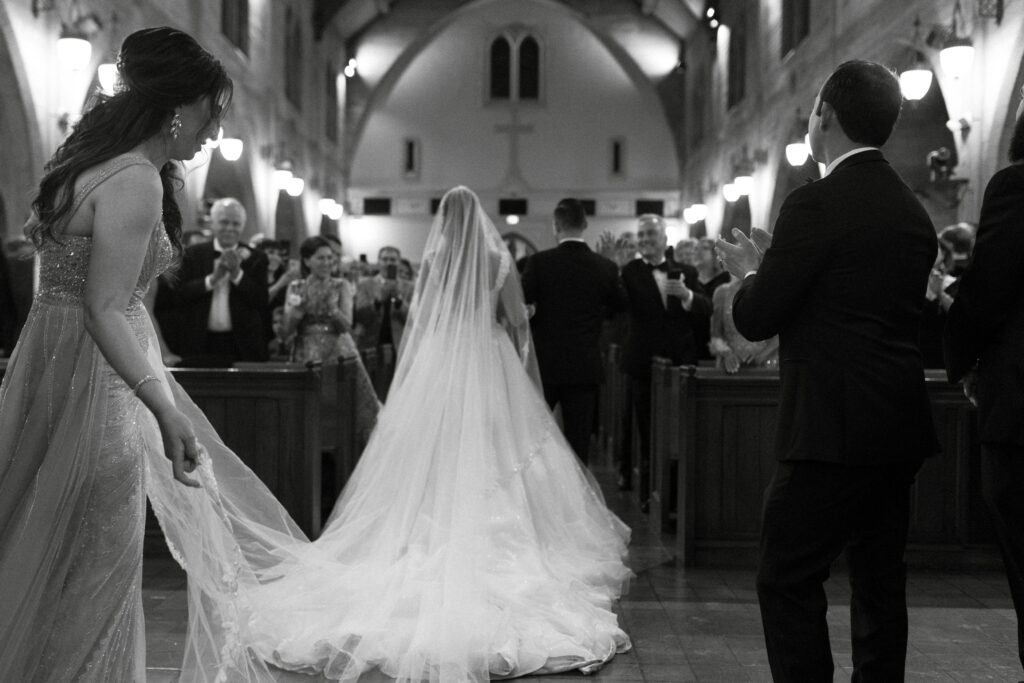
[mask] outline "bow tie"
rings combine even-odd
[[[665,273],[669,272],[669,264],[667,259],[660,264],[656,266],[649,263],[645,261],[645,263],[651,271],[657,270]]]

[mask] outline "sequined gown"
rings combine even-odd
[[[145,519],[144,462],[139,456],[147,432],[158,429],[150,413],[106,362],[85,328],[83,297],[91,247],[90,237],[65,235],[58,242],[48,241],[41,249],[40,287],[0,388],[0,681],[144,681],[145,673],[141,580],[142,545]],[[142,301],[148,282],[172,262],[172,248],[161,225],[155,227],[138,283],[125,313],[141,346],[148,345],[149,322]],[[138,160],[124,158],[79,191],[76,207],[107,177]]]
[[[302,311],[297,327],[295,342],[295,360],[299,362],[335,363],[340,358],[357,358],[355,383],[358,404],[356,408],[357,428],[361,444],[365,445],[376,422],[379,404],[372,382],[361,361],[356,344],[350,333],[337,324],[337,311],[348,311],[347,320],[350,327],[354,296],[353,285],[346,280],[338,278],[320,279],[310,277],[289,283],[285,300],[285,316],[292,317],[298,309]]]

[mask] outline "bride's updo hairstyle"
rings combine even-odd
[[[123,41],[117,64],[120,82],[113,96],[97,91],[85,113],[45,167],[45,173],[32,206],[38,221],[29,228],[29,234],[37,246],[49,239],[55,239],[72,208],[75,181],[83,171],[129,151],[154,136],[169,133],[170,123],[177,107],[194,103],[205,97],[210,102],[210,122],[219,119],[230,102],[233,85],[221,63],[205,50],[189,35],[173,28],[159,27],[135,31]],[[163,192],[163,221],[168,235],[177,250],[181,247],[182,218],[174,196],[174,183],[181,184],[177,163],[171,159],[160,170]]]

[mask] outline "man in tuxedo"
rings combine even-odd
[[[937,252],[936,233],[924,208],[879,151],[898,119],[902,100],[899,81],[885,66],[854,60],[839,66],[823,84],[808,120],[812,158],[827,165],[825,177],[791,192],[782,205],[772,236],[755,229],[753,242],[734,229],[735,245],[720,239],[716,248],[730,272],[743,280],[732,304],[737,330],[751,341],[780,336],[781,390],[776,439],[777,469],[765,495],[757,586],[769,661],[775,682],[823,683],[834,679],[826,616],[827,602],[823,585],[833,561],[846,549],[850,578],[853,681],[903,681],[907,640],[905,547],[909,523],[910,486],[923,459],[938,449],[925,388],[918,333],[927,280]]]
[[[384,246],[379,250],[378,259],[379,272],[373,276],[360,279],[357,285],[354,308],[354,322],[359,348],[373,348],[390,343],[397,352],[403,334],[415,283],[398,279],[398,269],[401,258],[400,250],[392,246]]]
[[[996,173],[987,186],[981,210],[980,223],[970,263],[959,281],[954,301],[948,311],[944,337],[946,369],[950,382],[963,381],[966,396],[977,406],[981,446],[981,483],[983,496],[990,509],[1006,569],[1018,623],[1018,652],[1024,665],[1024,419],[1024,298],[1020,297],[1024,284],[1024,89],[1022,93],[1009,152],[1012,165]]]
[[[175,282],[169,287],[160,286],[157,308],[161,315],[160,321],[173,351],[182,357],[182,365],[229,366],[236,361],[265,361],[268,357],[268,338],[265,321],[269,320],[267,276],[268,259],[264,253],[239,244],[246,221],[246,210],[236,198],[220,198],[211,206],[211,226],[214,240],[187,247]]]
[[[633,260],[622,268],[621,278],[628,297],[629,331],[623,354],[624,371],[630,378],[627,404],[631,405],[639,432],[640,456],[639,471],[639,499],[645,512],[650,493],[651,364],[654,357],[667,358],[674,365],[695,364],[700,354],[700,345],[707,340],[710,325],[711,305],[698,281],[698,273],[693,266],[677,263],[666,256],[667,235],[665,221],[661,216],[646,214],[638,217],[637,244],[642,258]],[[626,446],[621,456],[620,488],[630,489],[633,463],[628,445],[632,440],[627,435],[624,439]]]
[[[550,407],[561,406],[563,431],[569,444],[583,463],[588,463],[590,438],[598,403],[599,387],[603,375],[600,342],[603,321],[625,306],[625,295],[619,282],[618,269],[615,263],[591,251],[582,237],[587,225],[584,207],[577,199],[567,198],[560,201],[554,211],[553,229],[559,246],[534,254],[528,259],[522,280],[525,300],[533,309],[531,328],[546,401]]]

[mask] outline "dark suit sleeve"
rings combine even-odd
[[[537,281],[536,262],[536,258],[532,257],[527,259],[525,268],[522,273],[521,278],[521,284],[523,291],[525,303],[532,304],[536,302],[538,285]]]
[[[811,191],[812,185],[792,192],[783,204],[776,223],[771,247],[767,250],[756,274],[745,278],[733,301],[733,315],[736,328],[743,336],[752,341],[766,340],[778,334],[796,314],[805,301],[810,287],[826,264],[835,233],[829,229],[822,211]]]
[[[976,242],[969,267],[958,283],[958,290],[953,304],[948,311],[944,335],[944,351],[947,374],[950,381],[958,381],[973,367],[984,349],[1001,329],[1024,288],[1024,174],[1011,167],[995,175],[990,182],[984,196]]]
[[[205,285],[205,278],[208,273],[205,271],[204,264],[207,255],[197,251],[188,250],[183,257],[180,279],[174,288],[176,297],[180,303],[188,305],[210,294]]]
[[[268,261],[264,255],[255,255],[243,262],[241,267],[242,276],[237,284],[231,282],[232,296],[241,296],[248,306],[261,310],[268,308],[268,294],[267,275]],[[202,284],[205,290],[205,283]]]

